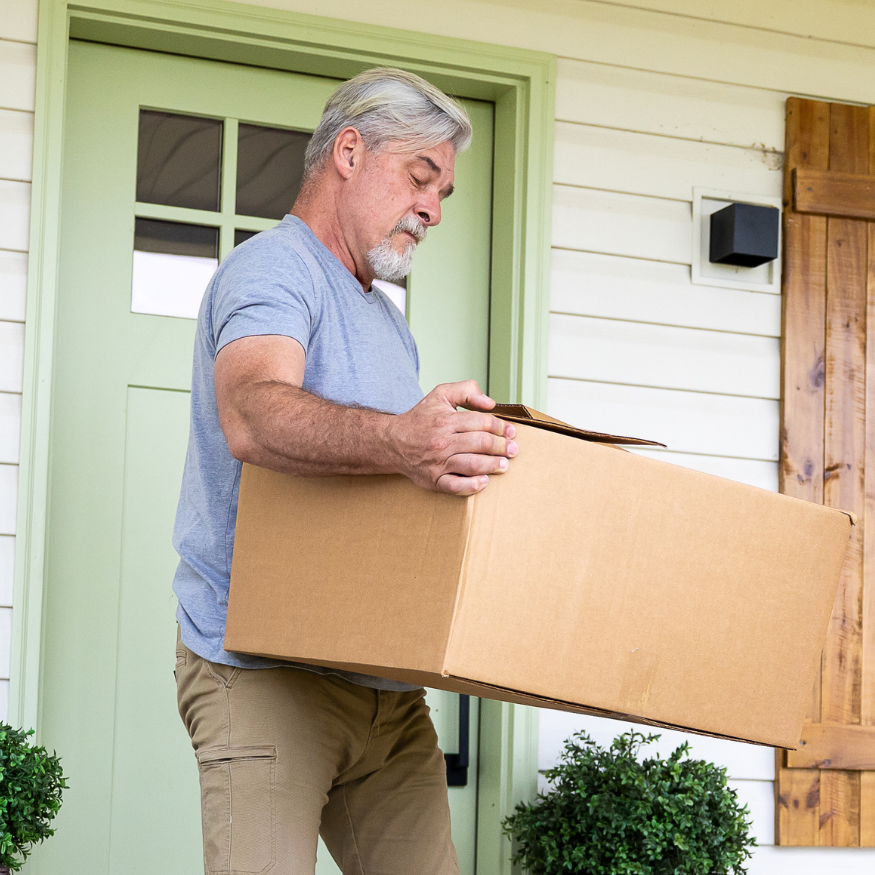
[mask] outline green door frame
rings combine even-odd
[[[496,398],[542,406],[545,398],[554,105],[556,62],[552,55],[213,0],[107,0],[41,0],[39,19],[34,160],[28,280],[21,448],[9,711],[13,724],[39,727],[45,546],[51,463],[48,452],[52,397],[68,39],[73,38],[326,76],[348,77],[368,67],[391,64],[417,72],[452,94],[495,103],[495,153],[493,191],[492,302],[490,334],[490,391]],[[483,748],[478,801],[478,872],[485,875],[510,873],[507,840],[502,838],[499,822],[518,800],[534,796],[537,778],[537,714],[530,708],[483,700],[480,737],[498,741]]]

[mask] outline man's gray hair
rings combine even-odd
[[[466,112],[460,104],[417,75],[395,68],[375,68],[363,72],[342,84],[327,102],[321,119],[306,150],[304,162],[305,178],[321,167],[331,153],[338,134],[349,126],[358,130],[368,151],[377,151],[390,141],[409,142],[411,149],[426,149],[449,140],[456,153],[464,151],[472,140],[472,127]]]

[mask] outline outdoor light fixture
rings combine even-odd
[[[710,241],[709,260],[714,263],[746,267],[756,267],[778,258],[779,221],[780,211],[774,207],[742,203],[734,203],[710,215]]]

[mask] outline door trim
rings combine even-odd
[[[34,159],[29,250],[22,423],[9,711],[12,722],[39,728],[46,537],[51,470],[49,447],[58,269],[68,39],[75,38],[238,63],[345,78],[374,65],[395,65],[420,73],[451,94],[495,102],[495,138],[489,391],[498,399],[543,406],[545,398],[556,59],[548,54],[212,0],[81,0],[41,0],[39,15]],[[478,842],[478,871],[484,875],[511,872],[506,856],[493,841],[499,817],[510,812],[515,801],[535,794],[537,777],[537,713],[520,706],[484,701],[482,705],[486,738],[502,737],[481,771],[478,810],[490,813],[490,828],[480,819],[484,842]]]

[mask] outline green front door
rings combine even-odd
[[[61,269],[51,443],[50,526],[40,713],[42,740],[61,754],[70,780],[55,837],[36,851],[30,872],[193,873],[202,870],[197,769],[188,739],[176,712],[173,674],[175,623],[171,585],[176,559],[170,539],[188,432],[188,396],[197,296],[216,261],[248,234],[271,226],[291,204],[277,205],[273,185],[284,186],[336,80],[85,43],[70,43],[62,214]],[[493,105],[465,102],[475,127],[475,146],[457,162],[457,194],[445,205],[444,222],[421,248],[406,294],[407,313],[421,349],[423,389],[445,380],[487,377]],[[477,769],[477,706],[472,707],[472,757],[468,785],[450,790],[453,827],[464,873],[474,873]],[[458,699],[448,694],[429,694],[445,751],[456,749]],[[322,848],[319,873],[336,871]]]

